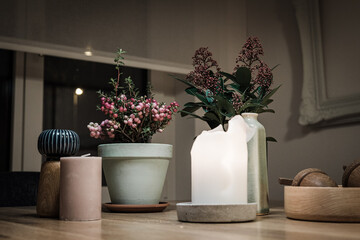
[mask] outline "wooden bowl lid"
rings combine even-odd
[[[360,160],[356,160],[358,161],[355,161],[348,166],[346,168],[343,174],[342,179],[342,186],[347,187],[348,185],[348,181],[351,174],[357,167],[360,167]]]
[[[308,168],[299,172],[294,178],[292,184],[292,186],[300,186],[302,180],[308,175],[312,173],[321,173],[327,175],[326,173],[319,169],[315,168]]]

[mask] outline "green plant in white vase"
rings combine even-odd
[[[207,48],[203,47],[196,50],[193,60],[194,70],[189,73],[184,80],[176,78],[189,86],[185,91],[189,94],[194,96],[199,101],[186,103],[181,111],[181,117],[190,116],[206,121],[211,129],[215,128],[221,124],[225,130],[229,120],[236,115],[242,115],[248,125],[256,130],[254,137],[248,142],[248,202],[256,202],[258,205],[257,214],[266,214],[269,212],[268,199],[268,183],[266,149],[266,140],[271,141],[276,141],[274,138],[266,137],[265,129],[257,120],[258,113],[271,112],[275,112],[267,106],[274,100],[270,99],[279,87],[271,88],[273,81],[272,69],[261,58],[264,52],[258,37],[249,37],[243,46],[236,60],[236,64],[232,73],[227,73],[222,71],[217,62],[213,59],[212,54]],[[204,110],[199,113],[199,109]]]
[[[125,87],[120,86],[120,77],[121,75],[120,66],[124,65],[122,56],[125,52],[119,48],[115,60],[118,73],[116,78],[112,78],[110,83],[113,87],[113,91],[106,93],[99,91],[101,103],[98,109],[108,117],[100,123],[89,122],[88,127],[91,137],[104,139],[109,138],[114,140],[114,143],[108,144],[101,144],[98,148],[99,154],[103,159],[103,167],[112,203],[117,204],[158,204],[165,179],[169,161],[172,157],[172,146],[167,144],[161,144],[149,143],[151,136],[157,132],[162,132],[172,119],[174,114],[177,112],[179,106],[175,101],[169,105],[157,101],[151,96],[140,96],[139,92],[130,77],[125,78]]]

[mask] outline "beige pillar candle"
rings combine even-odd
[[[60,168],[60,212],[59,217],[61,220],[78,221],[101,220],[101,173],[102,175],[101,166],[101,157],[62,157],[60,160],[61,167]]]

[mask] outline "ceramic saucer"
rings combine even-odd
[[[105,203],[102,205],[112,212],[129,213],[142,213],[159,212],[163,211],[169,204],[168,202],[160,202],[159,204],[139,205],[118,204],[106,203]]]

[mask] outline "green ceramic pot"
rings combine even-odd
[[[112,144],[102,144],[98,146],[98,151],[103,160],[103,168],[111,200],[115,204],[158,204],[160,199],[167,172],[169,161],[172,157],[172,145],[164,144],[142,143],[116,143]]]

